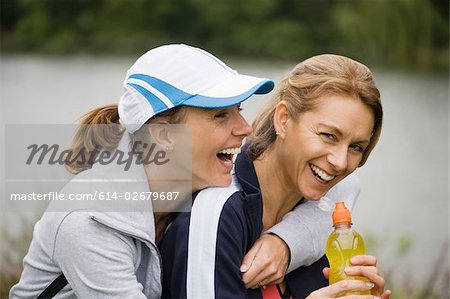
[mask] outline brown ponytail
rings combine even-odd
[[[70,153],[65,156],[65,166],[68,171],[73,174],[77,174],[80,172],[91,168],[102,149],[107,149],[112,150],[117,147],[126,129],[119,123],[118,104],[111,104],[91,110],[80,118],[81,123],[76,132],[71,144]],[[186,117],[187,107],[183,106],[178,106],[158,114],[147,121],[146,124],[161,123],[176,124],[183,123]],[[150,136],[146,126],[142,126],[140,129],[131,135],[130,148],[135,148],[136,152],[145,153],[148,149],[142,148],[134,143],[137,141],[149,140]]]
[[[91,168],[99,152],[104,148],[111,149],[116,148],[125,130],[119,123],[118,104],[112,104],[94,109],[82,116],[80,125],[76,132],[72,142],[70,150],[71,152],[70,157],[66,157],[66,161],[65,168],[71,173],[76,174],[84,170]]]
[[[87,113],[81,117],[81,124],[119,124],[118,104],[110,104],[92,110]]]

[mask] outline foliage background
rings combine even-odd
[[[433,68],[448,69],[449,55],[449,14],[448,1],[438,0],[255,0],[97,0],[1,0],[1,43],[0,48],[2,52],[28,52],[48,54],[94,53],[101,54],[140,54],[148,49],[161,44],[181,41],[194,44],[221,55],[245,56],[294,60],[325,52],[344,53],[357,59],[364,59],[365,63],[405,68]]]

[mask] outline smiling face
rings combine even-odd
[[[295,119],[287,116],[279,129],[281,133],[279,146],[276,146],[280,163],[280,171],[285,172],[281,175],[286,178],[286,188],[308,199],[318,200],[333,186],[356,169],[361,161],[365,149],[369,143],[374,125],[374,116],[371,110],[357,98],[347,96],[331,95],[318,98],[314,108],[301,114]]]
[[[234,155],[238,154],[244,138],[250,134],[253,130],[241,115],[239,104],[231,107],[214,109],[205,109],[189,107],[185,119],[185,123],[191,125],[192,131],[192,182],[193,192],[211,186],[228,186],[231,182],[231,177],[230,173],[233,166],[232,160]]]

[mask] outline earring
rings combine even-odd
[[[173,148],[172,147],[167,145],[165,148],[166,152],[172,152],[173,150]]]

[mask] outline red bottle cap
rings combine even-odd
[[[334,210],[332,214],[333,224],[335,225],[338,223],[346,222],[349,223],[352,221],[350,212],[346,207],[343,201],[339,202],[336,202],[336,205]]]

